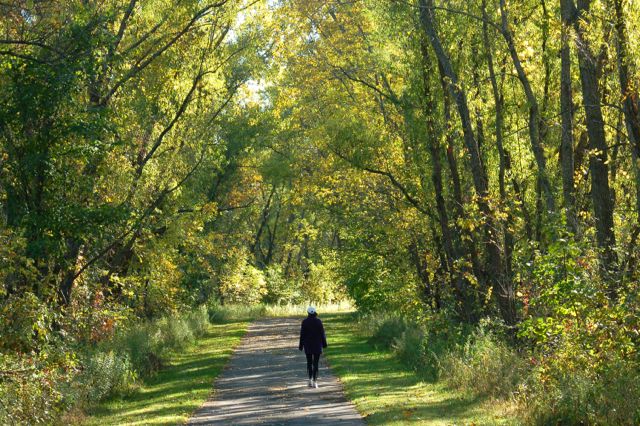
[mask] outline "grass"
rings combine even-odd
[[[358,410],[365,418],[368,425],[472,425],[517,424],[508,403],[480,399],[464,395],[446,388],[443,384],[426,382],[413,371],[399,362],[391,352],[377,350],[367,342],[367,337],[358,334],[353,314],[326,314],[322,316],[330,346],[326,352],[329,364],[344,386],[347,398],[354,402]]]
[[[88,425],[172,425],[184,423],[192,413],[206,400],[212,389],[212,382],[222,370],[234,349],[247,329],[248,322],[231,322],[210,325],[206,334],[193,346],[183,352],[172,355],[163,369],[155,376],[147,380],[128,395],[103,402],[89,411],[86,417],[76,422]]]
[[[510,404],[466,396],[439,383],[429,383],[399,361],[391,352],[375,349],[358,330],[353,313],[321,311],[330,345],[326,353],[332,369],[342,382],[348,399],[354,402],[358,410],[365,418],[368,425],[505,425],[516,424]],[[193,346],[181,353],[174,354],[163,369],[154,378],[148,379],[128,395],[103,402],[89,411],[84,418],[79,417],[73,422],[89,425],[169,425],[182,424],[210,395],[213,381],[222,370],[247,328],[248,321],[235,319],[222,324],[210,325],[206,334]],[[262,312],[277,316],[286,315],[299,310],[292,307],[274,312]]]

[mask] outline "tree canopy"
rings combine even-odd
[[[0,351],[26,353],[58,338],[88,340],[111,333],[120,323],[172,313],[213,300],[217,303],[321,303],[350,299],[361,312],[393,311],[424,319],[474,326],[487,317],[502,323],[513,343],[553,353],[578,342],[582,355],[571,359],[600,367],[614,359],[637,362],[640,207],[640,3],[630,0],[390,0],[270,0],[266,2],[242,0],[149,0],[67,1],[11,0],[0,4],[0,287],[2,335]]]

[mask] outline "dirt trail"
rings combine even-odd
[[[361,426],[365,424],[353,405],[344,396],[341,385],[330,371],[322,357],[318,379],[319,389],[307,387],[306,372],[306,360],[304,354],[297,350],[300,323],[301,319],[281,318],[267,318],[253,323],[235,352],[229,364],[215,382],[212,397],[188,420],[190,425],[338,425]]]

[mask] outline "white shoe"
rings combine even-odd
[[[314,383],[312,379],[309,379],[308,381],[308,385],[309,387],[313,387]]]
[[[317,381],[313,381],[313,386],[314,388],[318,388],[318,384]]]

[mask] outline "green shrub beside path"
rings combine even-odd
[[[198,342],[181,353],[174,354],[166,361],[166,366],[127,395],[106,401],[91,409],[86,418],[79,417],[72,420],[77,424],[96,425],[173,425],[182,423],[204,402],[211,391],[213,381],[222,369],[246,330],[248,323],[244,321],[210,325],[205,335]]]

